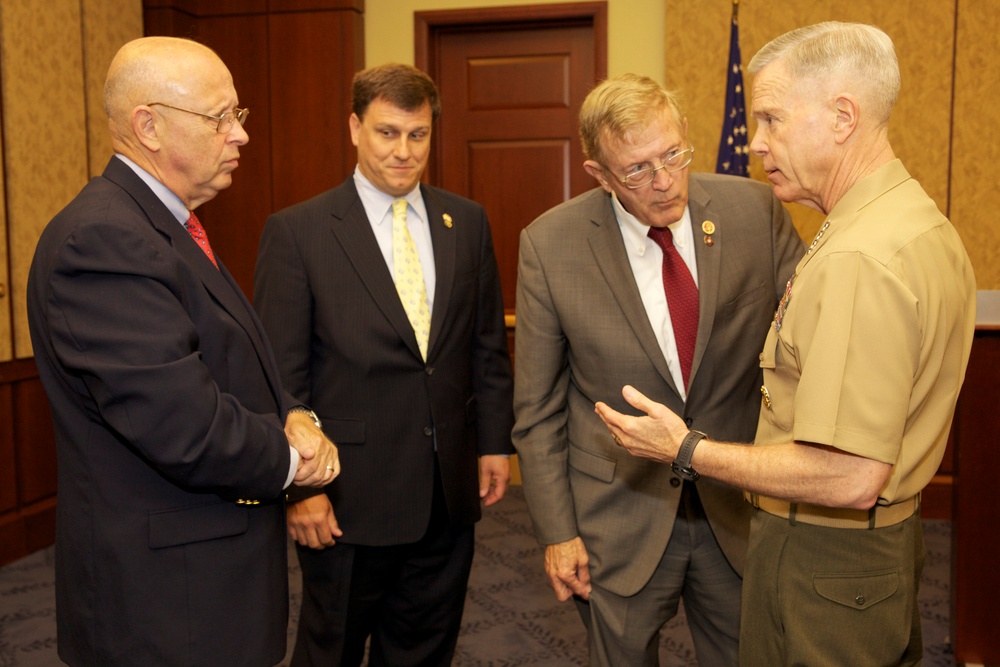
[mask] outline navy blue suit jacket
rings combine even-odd
[[[292,398],[282,391],[278,370],[255,313],[224,266],[217,270],[149,187],[123,161],[113,158],[102,176],[93,179],[48,225],[39,241],[28,280],[29,325],[38,369],[53,411],[58,455],[56,572],[59,655],[73,665],[273,665],[284,657],[287,616],[287,574],[283,487],[291,463],[282,420]],[[260,505],[242,504],[241,499],[260,500]]]

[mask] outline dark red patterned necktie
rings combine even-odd
[[[662,278],[676,344],[684,384],[687,389],[692,364],[699,319],[699,302],[698,289],[687,266],[674,246],[670,229],[650,227],[648,235],[663,251]]]
[[[208,240],[205,230],[195,214],[191,211],[188,219],[185,224],[186,229],[191,236],[201,248],[214,265],[219,268]]]

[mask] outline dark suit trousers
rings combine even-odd
[[[661,627],[674,617],[683,598],[687,622],[692,635],[699,664],[714,667],[737,666],[742,581],[726,560],[712,532],[694,484],[685,480],[673,531],[658,568],[643,589],[633,596],[623,597],[593,584],[589,604],[574,597],[588,631],[590,646],[590,664],[595,667],[651,667],[658,665],[659,633]]]
[[[367,638],[372,637],[368,667],[450,666],[457,641],[474,550],[474,530],[472,526],[456,529],[450,526],[441,488],[440,475],[436,474],[433,508],[427,532],[420,541],[410,544],[376,547],[338,543],[332,548],[318,550],[297,546],[303,577],[303,602],[297,639],[292,663],[293,667],[320,666],[324,667],[355,666],[362,664]]]

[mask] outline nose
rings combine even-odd
[[[394,153],[397,158],[404,160],[410,156],[411,152],[409,145],[409,137],[402,135],[396,143],[394,150]]]
[[[673,174],[667,170],[666,165],[662,164],[653,171],[653,180],[651,184],[653,188],[663,191],[668,190],[673,181]]]
[[[762,138],[761,140],[761,130],[759,125],[758,128],[754,133],[748,148],[756,155],[761,156],[767,152],[766,144]]]
[[[228,140],[238,145],[246,145],[249,141],[249,135],[243,126],[238,122],[234,122],[232,127],[230,128]]]

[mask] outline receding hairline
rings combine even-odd
[[[132,40],[121,47],[110,64],[104,90],[104,101],[105,111],[111,119],[116,112],[124,113],[139,105],[153,101],[147,97],[184,84],[186,77],[182,73],[187,69],[208,64],[216,64],[225,66],[221,59],[211,48],[193,40],[173,37],[153,36]]]

